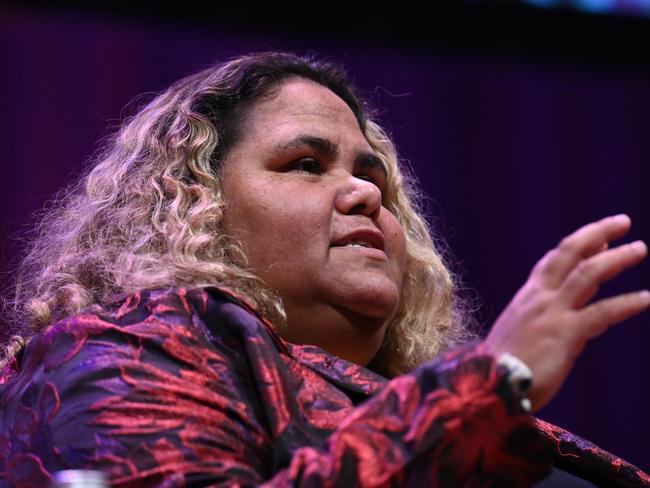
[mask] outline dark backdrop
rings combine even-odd
[[[622,240],[650,239],[649,178],[650,86],[649,63],[638,43],[638,23],[564,16],[552,20],[539,13],[532,24],[528,12],[521,19],[455,15],[439,17],[435,25],[412,16],[413,23],[381,28],[379,22],[337,22],[345,17],[328,16],[325,23],[281,21],[265,24],[260,19],[225,23],[223,17],[155,15],[140,12],[0,7],[0,135],[3,185],[0,194],[1,267],[5,273],[21,244],[10,236],[29,226],[30,215],[78,172],[108,126],[119,122],[125,106],[141,94],[161,91],[175,80],[220,59],[245,52],[268,49],[311,50],[347,66],[357,84],[382,108],[384,123],[392,132],[403,157],[411,162],[429,198],[429,218],[436,232],[448,241],[467,284],[475,289],[483,305],[478,315],[487,329],[525,280],[535,262],[564,236],[589,221],[624,211],[633,218],[632,232]],[[649,374],[650,313],[613,328],[590,342],[558,396],[536,416],[570,429],[648,471],[650,467]],[[647,262],[604,287],[598,297],[649,287],[650,271]]]

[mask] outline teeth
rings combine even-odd
[[[352,242],[345,243],[344,246],[363,247],[372,247],[370,244],[365,241],[350,241]]]

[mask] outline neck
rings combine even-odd
[[[285,309],[287,313],[287,327],[277,331],[285,340],[297,344],[310,344],[321,348],[332,354],[365,367],[376,354],[383,340],[385,329],[385,318],[367,317],[341,307],[322,304],[312,306],[307,309],[293,307],[289,304],[285,304]]]

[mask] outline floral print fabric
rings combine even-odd
[[[314,346],[290,344],[279,337],[246,301],[222,287],[151,289],[117,297],[106,314],[82,313],[56,323],[37,335],[5,370],[0,380],[0,487],[46,487],[55,471],[66,469],[100,469],[108,476],[113,487],[223,486],[464,486],[531,486],[549,474],[553,464],[605,486],[650,486],[648,476],[637,468],[558,427],[525,414],[507,380],[506,373],[477,341],[446,352],[405,375],[389,380]]]

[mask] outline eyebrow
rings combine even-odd
[[[309,147],[331,160],[337,159],[340,153],[338,146],[329,139],[308,134],[301,134],[292,139],[275,147],[273,152],[278,152],[299,149],[305,147]],[[385,178],[389,177],[385,166],[379,157],[375,153],[363,151],[357,154],[353,164],[355,168],[361,168],[371,170],[376,170],[382,173]]]

